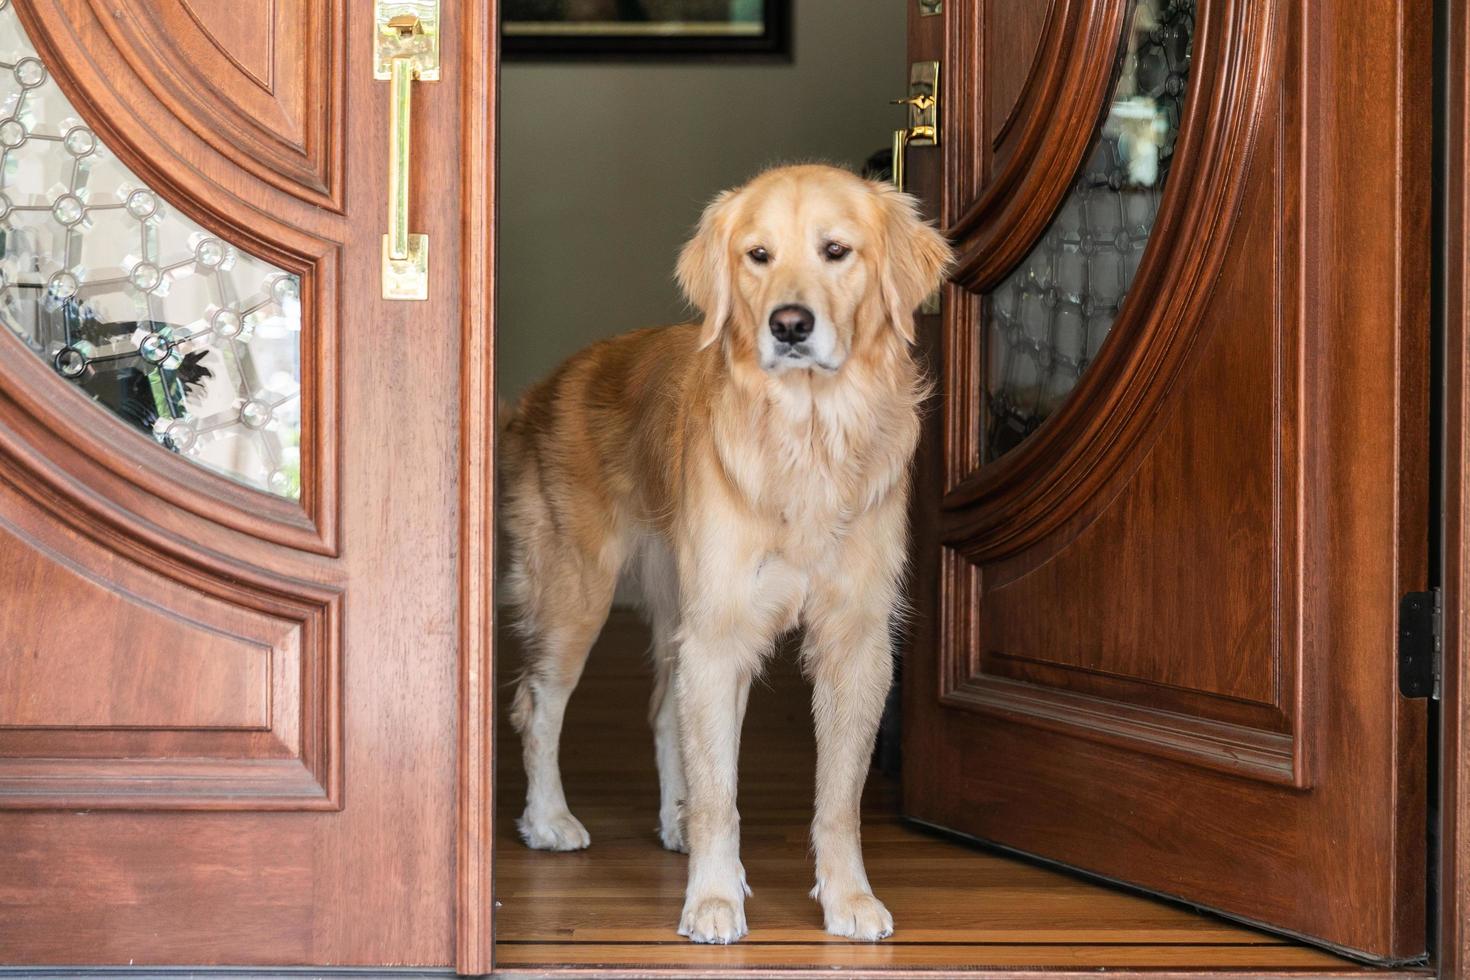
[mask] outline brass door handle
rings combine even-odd
[[[375,77],[390,81],[387,231],[382,240],[382,298],[400,300],[427,300],[429,236],[410,233],[413,81],[435,81],[439,76],[439,0],[377,0],[375,17],[376,37]]]
[[[912,63],[910,73],[910,95],[905,98],[891,100],[891,104],[906,106],[909,114],[908,125],[894,132],[892,156],[893,183],[900,190],[906,190],[906,150],[911,145],[936,145],[939,141],[938,96],[939,90],[939,62],[929,61]]]

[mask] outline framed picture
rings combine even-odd
[[[502,0],[502,51],[511,58],[750,57],[789,57],[791,0]]]

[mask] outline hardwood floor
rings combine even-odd
[[[561,754],[569,803],[592,835],[591,849],[570,855],[530,851],[516,840],[514,826],[525,793],[517,739],[503,724],[500,733],[496,875],[496,968],[533,971],[561,965],[589,968],[700,969],[734,966],[757,968],[763,975],[780,968],[1172,968],[1189,972],[1215,967],[1300,972],[1372,972],[1330,954],[1211,917],[922,832],[898,820],[896,790],[890,781],[875,777],[866,800],[864,839],[870,879],[896,918],[895,936],[876,946],[837,941],[822,931],[818,905],[807,896],[812,875],[807,843],[814,752],[805,686],[786,650],[752,694],[742,749],[741,799],[744,860],[753,895],[746,905],[751,931],[745,942],[729,947],[691,946],[673,931],[682,905],[685,857],[662,850],[656,837],[657,785],[645,705],[651,687],[644,660],[648,634],[632,615],[615,614],[593,655],[569,710]],[[514,640],[505,639],[506,665],[515,663]]]

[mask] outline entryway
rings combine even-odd
[[[560,61],[498,65],[498,5],[427,0],[0,0],[0,964],[7,968],[409,969],[536,974],[900,971],[1063,970],[1428,974],[1438,936],[1431,846],[1433,721],[1420,688],[1397,671],[1401,601],[1431,587],[1431,162],[1436,48],[1425,5],[1377,0],[864,0],[801,0],[785,42],[620,65],[632,87],[587,87]],[[874,879],[899,919],[894,941],[872,946],[828,941],[806,892],[811,727],[789,653],[752,697],[743,797],[753,887],[750,940],[728,949],[693,948],[673,935],[684,860],[657,847],[641,627],[615,619],[573,704],[564,753],[569,793],[595,840],[585,855],[532,854],[513,840],[516,739],[497,729],[496,691],[516,657],[495,616],[493,526],[496,405],[591,337],[681,316],[668,276],[676,245],[708,196],[783,155],[830,155],[858,167],[892,144],[907,183],[962,253],[951,283],[922,309],[920,348],[937,386],[915,475],[912,617],[903,629],[902,777],[873,776],[866,835]],[[597,206],[567,206],[575,182],[613,171],[625,180]],[[1108,878],[1258,924],[1270,933],[1100,883]],[[551,94],[605,117],[592,143]],[[1446,690],[1460,691],[1452,631]],[[827,142],[838,114],[863,125]]]
[[[896,936],[875,946],[838,941],[823,931],[819,906],[808,895],[811,874],[808,842],[814,758],[808,686],[800,676],[790,644],[773,659],[769,673],[753,692],[742,745],[741,799],[743,860],[753,892],[747,906],[752,933],[734,947],[695,947],[672,931],[684,898],[686,856],[663,850],[658,840],[658,784],[645,710],[651,687],[647,665],[648,631],[631,611],[617,611],[606,628],[569,711],[561,758],[569,802],[594,839],[588,851],[561,854],[527,850],[514,833],[525,789],[512,730],[502,722],[503,764],[499,775],[496,962],[501,970],[531,972],[555,968],[702,971],[717,967],[748,969],[761,977],[780,969],[1006,969],[1017,968],[1305,971],[1393,975],[1294,941],[1256,931],[1180,905],[1141,896],[936,834],[901,820],[898,782],[875,772],[865,801],[864,846],[870,879],[896,919]],[[506,634],[501,649],[514,660],[516,639]]]

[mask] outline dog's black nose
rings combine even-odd
[[[813,312],[807,307],[797,304],[787,304],[777,308],[770,314],[769,325],[772,333],[777,340],[783,343],[794,344],[805,340],[813,332],[815,319]]]

